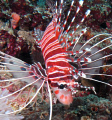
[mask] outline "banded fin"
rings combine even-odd
[[[112,77],[112,75],[108,75],[106,72],[106,74],[104,73],[100,73],[101,68],[106,68],[107,66],[107,68],[112,66],[112,64],[106,64],[104,63],[105,59],[109,59],[112,55],[111,53],[105,54],[105,52],[107,49],[111,49],[112,47],[111,38],[112,40],[112,36],[111,34],[101,33],[103,34],[99,34],[91,38],[84,43],[84,44],[80,42],[80,39],[77,44],[78,45],[74,44],[70,49],[73,49],[70,51],[73,51],[73,54],[71,54],[71,59],[72,59],[71,63],[72,62],[79,65],[77,69],[79,70],[77,71],[82,71],[85,75],[86,77],[80,75],[80,73],[78,77],[77,75],[77,80],[79,76],[80,77],[90,80],[105,84],[105,85],[112,86],[112,85],[106,82],[97,80],[98,79],[93,79],[92,76],[96,75],[103,76],[107,76]],[[103,44],[107,42],[106,41],[111,41],[106,43],[109,43],[107,44]],[[94,38],[96,40],[93,42]],[[92,41],[94,44],[91,44]],[[100,40],[100,41],[97,40],[101,39]]]
[[[30,65],[21,60],[6,54],[0,51],[0,88],[6,89],[10,91],[9,92],[7,95],[3,96],[0,97],[0,100],[5,99],[12,103],[17,103],[18,107],[19,108],[13,111],[9,112],[8,112],[4,114],[0,114],[1,115],[8,115],[19,112],[22,110],[32,102],[36,97],[42,87],[44,86],[46,76],[45,78],[44,74],[45,76],[45,72],[44,70],[40,64],[41,63],[38,63],[34,65]],[[21,103],[17,100],[20,99],[25,92],[27,93],[25,94],[27,97],[28,98],[24,98],[23,102]],[[39,69],[35,69],[37,68],[35,66],[39,67]],[[43,73],[43,77],[42,75]]]
[[[40,40],[41,40],[44,33],[44,31],[39,30],[41,29],[35,28],[34,29],[34,35],[35,39],[34,39],[37,44],[40,45]],[[38,47],[39,47],[39,46],[38,45]]]
[[[31,77],[31,72],[33,74],[31,70],[30,69],[31,67],[32,66],[26,63],[21,60],[6,54],[2,52],[0,52],[0,57],[2,62],[0,62],[0,63],[4,69],[4,70],[0,70],[0,74],[2,71],[5,73],[9,73],[12,74],[13,79],[14,78],[20,78],[21,80],[22,81],[29,82],[29,83],[35,78]],[[27,79],[25,79],[26,76]],[[21,78],[24,77],[23,79]]]

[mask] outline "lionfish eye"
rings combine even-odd
[[[66,85],[64,84],[62,84],[58,86],[60,87],[58,88],[62,89],[66,87]]]

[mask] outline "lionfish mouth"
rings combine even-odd
[[[76,93],[82,89],[89,90],[93,90],[96,94],[94,86],[85,86],[80,83],[81,78],[91,81],[99,82],[112,87],[112,85],[107,82],[101,81],[92,77],[95,76],[107,76],[112,77],[112,75],[107,73],[100,73],[100,70],[104,68],[109,68],[112,64],[105,64],[105,59],[109,59],[112,55],[111,53],[105,54],[103,53],[112,47],[111,41],[112,35],[107,33],[101,33],[87,40],[82,39],[88,28],[81,29],[81,25],[90,13],[90,9],[86,11],[84,16],[74,28],[75,19],[80,12],[80,9],[83,4],[84,0],[79,0],[79,5],[76,10],[75,15],[71,20],[70,24],[68,24],[69,18],[70,20],[70,15],[74,5],[74,0],[72,0],[70,8],[67,14],[66,20],[62,16],[64,1],[60,0],[59,7],[57,1],[54,9],[51,0],[46,0],[53,13],[53,19],[47,27],[45,31],[42,36],[42,30],[34,28],[35,36],[35,41],[41,49],[42,54],[45,62],[45,68],[42,67],[41,63],[37,61],[37,62],[31,65],[23,61],[0,51],[0,86],[2,94],[0,97],[0,101],[4,100],[9,102],[6,103],[10,109],[4,108],[4,113],[0,113],[0,115],[8,115],[15,114],[21,111],[30,104],[38,99],[38,95],[40,95],[41,90],[47,98],[49,95],[50,103],[50,113],[49,120],[53,119],[52,118],[52,98],[58,99],[62,104],[69,105],[73,102],[73,98]],[[7,94],[3,94],[5,90]]]

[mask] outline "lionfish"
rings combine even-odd
[[[50,113],[49,120],[53,119],[52,118],[52,90],[55,96],[62,104],[69,105],[73,102],[73,96],[77,91],[81,89],[92,90],[95,92],[95,88],[90,86],[83,86],[78,80],[82,78],[92,81],[94,81],[105,84],[112,87],[112,85],[108,83],[92,78],[93,75],[112,76],[107,74],[99,73],[100,68],[106,67],[110,67],[112,64],[104,65],[104,60],[112,55],[112,54],[104,55],[103,56],[103,52],[108,48],[112,46],[111,42],[103,48],[99,47],[99,46],[112,38],[112,35],[107,33],[102,33],[95,36],[83,42],[80,41],[82,36],[86,33],[87,29],[88,28],[80,29],[81,25],[90,13],[90,9],[86,11],[84,16],[74,29],[72,26],[75,21],[75,19],[80,11],[80,9],[84,2],[84,0],[79,0],[79,5],[77,8],[75,15],[71,20],[70,24],[67,26],[67,22],[70,16],[72,9],[74,5],[74,0],[72,0],[70,8],[68,12],[65,20],[62,19],[64,1],[60,0],[59,6],[58,8],[58,3],[56,0],[55,10],[52,6],[51,1],[47,0],[48,5],[50,6],[53,13],[53,17],[52,20],[47,27],[41,39],[37,38],[42,35],[39,29],[33,29],[36,37],[36,42],[41,49],[45,63],[45,68],[43,68],[40,62],[35,63],[31,65],[21,60],[4,53],[0,51],[0,59],[1,57],[0,66],[0,75],[4,74],[6,77],[0,80],[0,87],[3,89],[7,89],[10,91],[9,94],[0,98],[1,99],[9,98],[9,102],[17,99],[22,93],[25,89],[29,87],[28,99],[24,101],[22,105],[12,112],[7,112],[4,114],[0,114],[0,115],[11,114],[18,112],[22,110],[27,106],[35,99],[39,92],[43,87],[47,88],[47,94],[49,95],[50,103]],[[22,82],[26,82],[21,87],[15,90],[10,90],[11,86],[20,84]],[[36,87],[35,95],[31,96],[29,95],[32,91],[33,87]],[[104,38],[103,39],[95,43],[95,39],[100,37]],[[78,31],[79,35],[75,35]],[[93,40],[95,44],[91,44]]]

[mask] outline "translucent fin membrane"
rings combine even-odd
[[[0,88],[4,90],[5,89],[9,90],[9,93],[6,95],[0,97],[0,100],[5,99],[7,99],[10,104],[16,104],[17,106],[11,106],[15,109],[17,110],[11,111],[7,111],[3,114],[0,114],[1,115],[7,115],[14,114],[21,111],[22,110],[33,102],[36,98],[41,88],[44,86],[46,78],[46,72],[44,68],[43,68],[39,62],[32,65],[30,65],[24,62],[23,61],[11,56],[6,54],[2,52],[0,52],[0,74],[1,78],[0,83]],[[47,86],[50,99],[50,113],[49,120],[51,120],[52,116],[52,97],[49,85],[47,80],[47,82]],[[22,95],[24,95],[25,94],[26,97],[25,97],[23,101]],[[18,100],[18,99],[22,99],[20,103]],[[18,106],[19,107],[17,109],[16,107]]]
[[[33,66],[30,65],[16,58],[6,54],[2,52],[0,52],[0,77],[1,75],[0,86],[2,88],[7,89],[9,90],[9,94],[5,96],[1,97],[0,96],[0,100],[3,99],[8,99],[9,101],[9,103],[15,101],[16,101],[19,106],[19,109],[12,112],[6,113],[9,114],[10,114],[18,112],[25,108],[28,105],[32,102],[37,95],[40,90],[42,87],[43,86],[45,77],[44,76],[42,77],[40,72],[42,71],[38,71],[39,74],[36,73],[38,72],[32,71]],[[27,92],[26,94],[28,98],[25,101],[27,102],[24,102],[21,104],[17,102],[18,97],[22,96],[22,95],[26,90]],[[34,90],[37,90],[37,92],[33,92],[34,96],[29,95],[29,94],[32,90],[32,87],[34,87]],[[35,70],[37,71],[37,69]]]
[[[108,75],[108,72],[107,74],[101,73],[99,73],[100,69],[103,68],[107,68],[112,66],[112,64],[108,64],[108,62],[106,66],[106,63],[103,61],[106,59],[110,59],[108,58],[112,56],[112,55],[109,51],[109,53],[107,52],[106,54],[106,50],[109,49],[111,50],[112,46],[111,39],[112,39],[112,35],[111,34],[107,34],[103,33],[105,34],[99,34],[93,37],[88,40],[83,44],[83,42],[82,44],[79,38],[78,41],[76,41],[72,47],[69,48],[72,49],[71,54],[73,51],[72,57],[71,55],[72,61],[70,61],[76,64],[78,64],[78,66],[77,71],[81,71],[85,74],[84,76],[78,73],[79,76],[83,78],[87,78],[86,79],[102,83],[107,85],[112,86],[111,84],[97,80],[92,78],[93,74],[95,77],[95,75],[104,76],[112,77],[112,75]],[[102,41],[101,39],[102,37]],[[75,76],[77,76],[76,74]],[[78,80],[78,77],[77,78]]]
[[[44,81],[43,81],[40,87],[41,88],[38,88],[34,96],[29,100],[27,104],[26,104],[22,107],[20,109],[16,110],[13,112],[5,113],[7,114],[11,114],[19,112],[22,110],[31,103],[38,94],[40,90],[44,84]],[[2,99],[9,96],[10,95],[0,98],[1,99]],[[6,115],[4,114],[0,114],[1,115]]]

